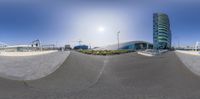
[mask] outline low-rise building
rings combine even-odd
[[[120,43],[118,48],[118,44],[115,44],[107,46],[94,49],[95,50],[130,50],[134,51],[138,50],[153,49],[153,44],[152,44],[148,42],[142,41],[129,41],[131,42],[128,42]]]

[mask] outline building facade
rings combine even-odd
[[[0,51],[9,52],[23,52],[36,51],[37,51],[41,49],[38,47],[33,47],[30,45],[14,45],[12,46],[0,47]]]
[[[87,50],[88,48],[88,46],[86,45],[78,45],[76,46],[72,49],[79,50]]]
[[[153,16],[153,43],[154,49],[170,49],[171,47],[171,36],[170,23],[168,15],[167,15],[163,13],[154,13]]]
[[[140,50],[153,49],[153,44],[149,43],[150,42],[140,41],[129,41],[131,42],[127,42],[121,43],[120,42],[119,47],[118,49],[118,44],[115,44],[107,46],[94,49],[95,50],[128,50],[135,51]]]

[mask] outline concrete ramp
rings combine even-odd
[[[72,51],[69,56],[65,61],[56,71],[45,77],[36,80],[20,81],[16,81],[4,79],[0,78],[0,99],[199,99],[200,95],[200,80],[199,76],[195,75],[189,70],[185,66],[179,59],[174,52],[169,52],[153,57],[148,57],[136,54],[137,53],[129,53],[121,55],[107,56],[101,56],[87,55]]]
[[[197,52],[193,52],[187,51],[189,52],[185,51],[177,51],[175,52],[176,54],[179,58],[185,65],[185,66],[195,74],[200,76],[200,56]]]
[[[21,56],[15,53],[14,56],[8,55],[0,55],[0,77],[1,77],[14,80],[33,80],[41,78],[46,76],[50,74],[56,70],[66,59],[69,56],[70,52],[68,51],[64,52],[53,52],[41,54],[35,53],[39,55],[34,55],[33,55],[28,52],[29,54],[28,55],[24,55],[24,54]],[[22,51],[21,53],[23,53]],[[34,54],[34,52],[32,53]]]
[[[32,81],[28,81],[26,82],[29,87],[40,90],[48,90],[63,92],[69,92],[76,91],[87,88],[97,82],[103,70],[102,71],[104,65],[107,58],[103,56],[97,56],[87,55],[76,52],[71,52],[70,56],[67,59],[60,68],[55,71],[55,72],[48,76],[37,80]]]

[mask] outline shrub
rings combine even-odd
[[[128,53],[132,51],[124,50],[80,50],[79,52],[86,54],[99,55],[114,55],[119,54]]]

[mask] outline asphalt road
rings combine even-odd
[[[200,77],[194,74],[184,66],[184,65],[178,58],[174,52],[169,52],[159,56],[153,57],[148,57],[139,55],[135,53],[130,53],[121,55],[109,56],[98,56],[84,55],[76,52],[72,52],[68,58],[60,68],[53,73],[43,78],[37,80],[31,81],[17,81],[0,78],[0,99],[200,99]]]

